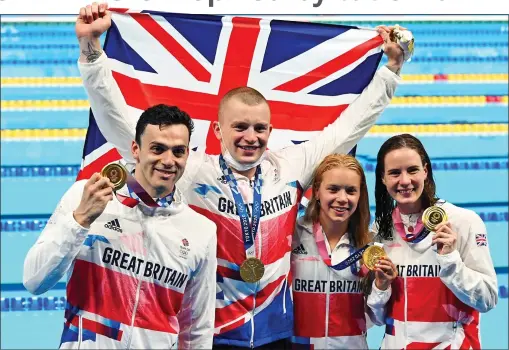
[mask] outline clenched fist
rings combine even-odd
[[[95,173],[87,182],[84,187],[83,193],[80,204],[74,212],[74,217],[77,223],[86,228],[89,228],[92,223],[103,213],[109,201],[113,200],[113,191],[114,187],[110,180],[106,177],[102,177],[99,173]]]
[[[107,10],[108,6],[107,3],[100,3],[95,2],[91,5],[81,8],[76,21],[75,31],[79,42],[81,54],[79,60],[81,62],[93,63],[101,56],[102,50],[99,37],[111,27],[111,12]]]
[[[81,8],[77,19],[75,28],[77,37],[78,39],[85,38],[99,38],[102,34],[108,30],[111,25],[111,12],[107,10],[108,8],[108,3],[103,3],[99,4],[95,2],[90,5]]]
[[[404,62],[404,52],[400,45],[396,42],[391,39],[391,35],[396,28],[396,26],[378,26],[376,31],[380,34],[384,41],[384,52],[388,58],[388,62],[387,64],[388,68],[397,73],[399,73]],[[407,30],[403,26],[398,28],[402,30]]]
[[[441,255],[449,254],[456,249],[456,244],[458,235],[456,231],[454,231],[450,222],[446,221],[441,223],[436,226],[434,235],[432,239],[432,244],[437,244],[437,253]]]
[[[390,258],[386,256],[379,259],[375,266],[375,283],[376,287],[380,290],[386,290],[392,282],[398,275],[398,271]]]

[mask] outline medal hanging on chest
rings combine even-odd
[[[246,256],[246,260],[240,265],[240,276],[246,282],[251,283],[255,283],[261,280],[265,272],[265,267],[261,260],[255,256],[255,240],[259,225],[261,214],[261,207],[262,201],[261,196],[261,192],[263,181],[261,178],[261,168],[259,164],[256,169],[254,184],[252,216],[251,223],[249,220],[249,216],[243,199],[238,187],[237,182],[232,171],[227,165],[222,155],[219,155],[219,163],[224,176],[231,190],[237,209],[240,219],[242,234]]]
[[[326,265],[335,270],[342,270],[352,265],[362,258],[365,265],[368,269],[373,270],[378,259],[382,256],[386,256],[386,252],[383,248],[383,244],[378,242],[369,243],[356,251],[347,258],[337,264],[332,265],[331,258],[329,257],[325,241],[325,236],[319,223],[315,223],[313,226],[313,230],[315,241],[319,253]]]

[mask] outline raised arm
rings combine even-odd
[[[385,53],[388,57],[388,64],[378,70],[370,83],[361,94],[341,115],[337,120],[328,126],[313,139],[295,146],[288,147],[278,152],[282,157],[288,159],[294,166],[293,170],[299,174],[299,181],[304,188],[308,187],[315,167],[324,157],[332,153],[348,153],[366,134],[389,104],[395,93],[396,87],[401,79],[399,74],[404,61],[404,53],[397,43],[390,42],[389,35],[390,28],[382,27],[377,30],[386,41],[385,48]]]
[[[107,4],[94,4],[80,9],[80,14],[76,22],[76,33],[79,43],[81,52],[78,64],[84,87],[88,96],[93,114],[96,122],[105,139],[116,147],[121,156],[129,163],[135,163],[131,150],[132,143],[135,139],[136,127],[139,115],[130,113],[126,102],[117,83],[113,77],[106,53],[102,50],[99,37],[111,27],[111,12],[107,10]],[[188,189],[206,157],[204,155],[191,150],[184,173],[178,183],[179,188],[183,193]]]
[[[75,183],[64,195],[35,244],[29,251],[25,259],[24,265],[23,284],[28,291],[37,295],[45,292],[52,288],[69,270],[73,263],[88,234],[91,223],[102,213],[107,204],[111,200],[113,187],[107,178],[102,178],[99,174],[95,174],[87,181],[83,180]]]
[[[111,14],[107,9],[107,4],[94,4],[81,9],[76,22],[76,33],[80,48],[80,55],[78,64],[84,87],[89,99],[91,108],[98,126],[105,139],[114,145],[125,160],[129,162],[134,162],[131,152],[131,146],[135,136],[136,118],[129,115],[126,102],[112,74],[106,55],[101,48],[100,37],[111,25]]]

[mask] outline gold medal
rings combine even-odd
[[[404,60],[406,61],[413,57],[415,40],[412,33],[410,31],[401,29],[399,25],[396,25],[394,29],[389,33],[389,37],[391,41],[399,44],[402,49],[404,53]]]
[[[422,221],[425,227],[430,231],[435,231],[437,225],[445,221],[447,221],[447,215],[445,211],[441,207],[435,206],[431,206],[426,209],[423,213],[422,217]]]
[[[101,174],[104,177],[108,177],[114,186],[114,190],[117,191],[122,188],[125,184],[127,179],[127,171],[125,167],[120,164],[116,163],[112,163],[107,165],[102,169]]]
[[[257,258],[252,257],[245,260],[240,267],[240,276],[245,282],[252,283],[258,282],[263,276],[265,271],[265,267],[263,263]]]
[[[377,245],[373,245],[371,246],[370,246],[364,251],[362,255],[363,261],[366,266],[369,270],[374,270],[376,264],[379,258],[383,256],[387,256],[385,250],[381,247]]]

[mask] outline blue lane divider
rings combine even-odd
[[[0,47],[4,50],[36,50],[59,49],[79,49],[79,44],[75,43],[75,44],[68,43],[68,44],[64,43],[56,44],[49,44],[2,44]],[[503,46],[504,42],[500,43],[493,43],[493,47]]]
[[[0,173],[0,177],[52,177],[69,176],[76,177],[79,171],[80,167],[79,165],[70,166],[62,165],[56,165],[46,166],[13,166],[1,167]]]
[[[18,33],[7,31],[9,32],[2,33],[1,38],[4,39],[8,38],[31,37],[75,37],[75,33],[69,28],[69,30],[53,31],[38,31],[16,32]]]
[[[1,232],[34,232],[42,231],[46,225],[49,217],[46,219],[23,219],[7,220],[1,219]]]
[[[432,170],[449,170],[453,171],[460,170],[471,170],[508,169],[508,161],[450,161],[438,162],[434,161],[432,164]],[[376,163],[364,163],[363,165],[365,172],[375,172]]]
[[[463,48],[480,47],[508,47],[508,41],[492,42],[448,42],[438,41],[436,42],[429,42],[419,43],[419,48],[427,48],[450,47],[459,47]]]
[[[78,173],[80,168],[79,165],[70,166],[64,165],[49,165],[47,166],[3,166],[0,170],[1,177],[42,177],[65,176],[70,176],[75,177]],[[492,170],[503,170],[508,169],[508,160],[470,160],[468,161],[433,161],[431,166],[433,170]],[[362,164],[364,171],[370,172],[374,172],[376,164],[373,162],[367,162]]]
[[[508,55],[492,56],[488,57],[480,56],[443,56],[425,57],[416,55],[412,58],[412,62],[416,63],[423,62],[508,62]]]
[[[44,65],[53,64],[60,65],[60,64],[64,65],[77,64],[77,58],[75,59],[45,59],[23,60],[19,60],[15,59],[9,60],[1,60],[1,64],[4,65]]]
[[[1,232],[5,233],[20,232],[41,232],[46,225],[49,219],[49,215],[43,215],[47,218],[42,218],[43,214],[39,214],[40,218],[35,219],[23,218],[17,218],[7,219],[3,218],[1,221]],[[484,222],[509,222],[509,211],[476,211],[477,213]],[[374,208],[371,208],[373,212],[371,213],[374,214]],[[24,215],[18,215],[22,217]],[[28,217],[29,215],[25,215]]]
[[[502,56],[507,55],[507,46],[484,46],[477,45],[470,47],[456,47],[452,46],[448,47],[419,47],[421,46],[415,48],[414,57],[440,57],[444,56],[457,57],[491,57]],[[38,51],[19,51],[24,52],[40,52]],[[31,58],[29,57],[20,56],[26,58]],[[15,51],[8,51],[11,52],[17,52]],[[49,53],[51,54],[51,50]]]
[[[14,312],[37,311],[48,311],[65,310],[66,302],[66,297],[55,297],[51,296],[49,297],[20,297],[2,298],[0,299],[1,307],[1,312]],[[2,286],[2,292],[3,290],[3,284]]]
[[[45,165],[35,166],[2,166],[0,169],[0,177],[4,178],[11,177],[56,177],[69,176],[76,177],[79,171],[80,167],[79,165]],[[460,171],[465,170],[503,170],[508,169],[508,160],[466,160],[464,161],[432,161],[432,170]],[[363,167],[366,172],[374,172],[376,165],[374,162],[363,162]]]
[[[66,302],[66,297],[62,296],[51,296],[47,297],[11,297],[7,298],[3,297],[0,300],[1,308],[1,312],[18,312],[41,311],[50,311],[65,310]],[[508,288],[504,285],[499,285],[499,298],[508,298]],[[507,274],[507,267],[497,267],[495,269],[498,275]],[[65,290],[66,288],[65,283],[60,283],[51,290]],[[22,291],[25,289],[21,283],[21,286],[16,285],[15,287]],[[4,291],[4,286],[2,283],[2,291]]]

